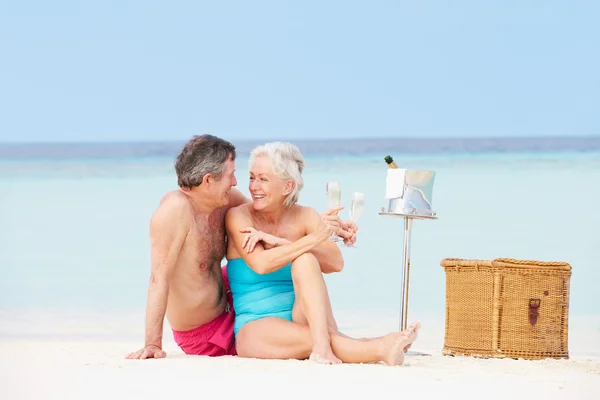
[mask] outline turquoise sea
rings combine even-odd
[[[447,257],[491,259],[498,257],[566,261],[573,266],[570,307],[572,340],[600,334],[600,296],[597,287],[600,277],[600,138],[582,138],[446,140],[358,139],[343,141],[296,141],[306,158],[305,186],[299,202],[326,210],[325,183],[331,180],[341,181],[343,204],[349,206],[351,191],[366,193],[366,208],[359,222],[358,248],[342,248],[346,261],[343,273],[326,276],[334,308],[343,329],[367,329],[375,324],[385,330],[397,329],[401,275],[403,221],[377,215],[385,204],[385,155],[391,154],[401,168],[436,170],[432,204],[440,219],[413,223],[409,320],[421,319],[436,327],[436,346],[443,340],[445,277],[439,261]],[[161,143],[67,144],[0,144],[0,338],[109,338],[142,340],[149,265],[148,221],[164,192],[177,188],[172,161],[183,142]],[[239,190],[247,194],[247,155],[256,142],[234,142],[238,147],[237,174]],[[345,209],[341,217],[349,218]]]

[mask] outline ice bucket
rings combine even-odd
[[[394,168],[390,168],[387,173],[386,182],[386,198],[388,202],[387,208],[385,212],[389,213],[431,217],[437,214],[432,208],[432,196],[435,177],[435,172],[428,170],[414,170]]]

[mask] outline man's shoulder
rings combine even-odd
[[[153,220],[171,219],[175,217],[187,216],[193,214],[193,207],[190,201],[186,195],[180,191],[174,190],[165,194],[160,201],[158,206],[153,215]]]
[[[160,200],[159,207],[168,208],[178,209],[189,210],[193,209],[192,205],[189,199],[182,191],[178,190],[174,190],[166,193]]]
[[[251,202],[242,192],[237,189],[233,187],[230,190],[230,203],[227,208],[227,209],[239,206],[244,204],[248,204]]]
[[[191,224],[193,220],[193,206],[185,194],[177,191],[172,191],[165,194],[150,219],[150,235],[153,241],[157,240],[163,245],[172,241],[185,239],[190,230]]]

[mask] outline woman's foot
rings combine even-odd
[[[420,322],[417,321],[409,326],[405,331],[389,334],[382,339],[382,359],[386,364],[395,366],[396,365],[401,365],[404,360],[405,353],[416,339],[420,328]]]
[[[330,343],[325,343],[321,345],[315,344],[310,355],[309,359],[318,363],[325,364],[340,364],[343,362],[336,357],[331,348]]]

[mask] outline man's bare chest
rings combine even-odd
[[[189,244],[197,255],[198,259],[203,263],[211,264],[214,262],[220,262],[224,257],[226,250],[226,239],[224,221],[219,221],[215,218],[207,220],[197,220],[188,239]]]

